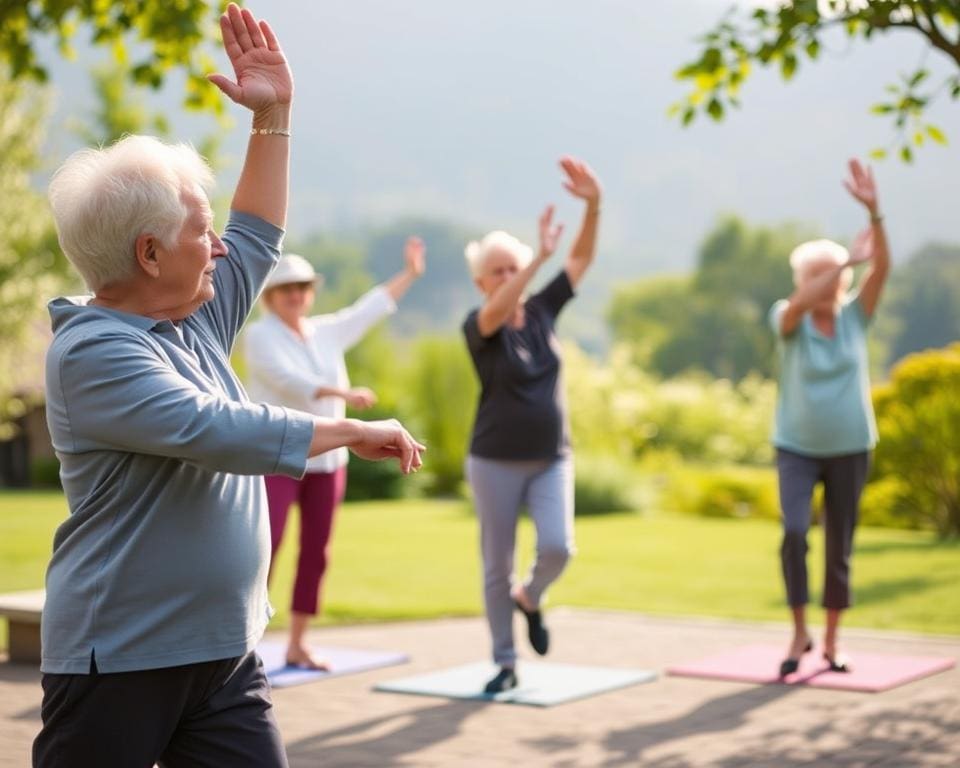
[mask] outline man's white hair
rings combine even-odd
[[[471,241],[465,248],[465,255],[472,278],[478,278],[483,272],[484,264],[489,254],[495,251],[505,251],[513,255],[517,260],[519,269],[523,269],[532,261],[533,255],[532,248],[505,231],[496,230],[490,232],[479,241]]]
[[[54,174],[48,190],[61,248],[92,291],[130,277],[135,267],[135,241],[142,234],[153,234],[168,248],[175,243],[188,215],[182,196],[183,191],[198,187],[209,191],[213,184],[213,175],[209,166],[193,147],[185,144],[168,144],[149,136],[131,135],[106,148],[80,150],[71,155]]]
[[[797,246],[790,254],[789,262],[793,272],[794,284],[798,286],[808,279],[812,267],[827,264],[838,266],[846,263],[850,257],[847,248],[833,241],[826,239],[820,239],[805,242]],[[853,268],[847,267],[841,273],[841,283],[845,291],[851,285],[853,276]]]

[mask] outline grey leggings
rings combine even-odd
[[[780,499],[784,532],[780,551],[788,604],[794,608],[809,602],[806,557],[812,493],[817,483],[822,481],[824,486],[825,571],[823,605],[827,609],[844,609],[850,606],[849,564],[861,493],[865,483],[870,461],[869,452],[827,457],[811,457],[778,448],[777,455]]]
[[[521,507],[526,504],[537,531],[536,557],[524,585],[526,593],[534,604],[539,605],[547,588],[561,573],[574,551],[573,461],[571,457],[541,461],[500,461],[470,455],[467,460],[467,476],[472,488],[480,527],[481,549],[484,568],[484,589],[486,613],[492,637],[494,662],[502,666],[513,666],[516,660],[513,636],[513,604],[510,592],[513,584],[515,537]]]

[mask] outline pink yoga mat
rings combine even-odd
[[[847,673],[831,672],[818,647],[804,655],[797,672],[781,680],[778,675],[780,664],[784,657],[783,645],[756,644],[741,647],[691,662],[672,666],[666,671],[672,675],[757,683],[779,683],[808,685],[815,687],[867,692],[880,692],[953,668],[956,661],[951,658],[941,657],[867,653],[849,653],[852,671]]]

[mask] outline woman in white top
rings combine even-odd
[[[318,278],[309,262],[297,255],[285,255],[264,285],[263,303],[267,311],[262,319],[250,325],[245,335],[245,353],[249,376],[249,394],[253,400],[294,408],[324,417],[343,418],[347,405],[359,409],[371,407],[377,400],[371,389],[350,386],[343,353],[361,340],[372,326],[396,309],[396,303],[423,272],[425,247],[419,238],[408,238],[404,251],[405,268],[346,308],[331,314],[310,316]],[[310,618],[317,614],[320,584],[328,563],[328,548],[335,509],[344,496],[348,451],[338,449],[309,459],[305,476],[300,480],[278,475],[266,476],[273,559],[281,542],[290,505],[297,501],[301,515],[300,549],[292,603],[291,631],[286,657],[287,664],[316,669],[329,669],[327,661],[313,657],[304,637]]]

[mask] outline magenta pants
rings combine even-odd
[[[282,539],[290,507],[296,501],[300,510],[300,542],[297,568],[291,608],[296,613],[315,615],[318,611],[320,584],[328,564],[328,547],[331,537],[335,510],[343,498],[346,485],[346,466],[332,472],[308,473],[300,480],[278,475],[265,476],[271,528],[271,568]]]

